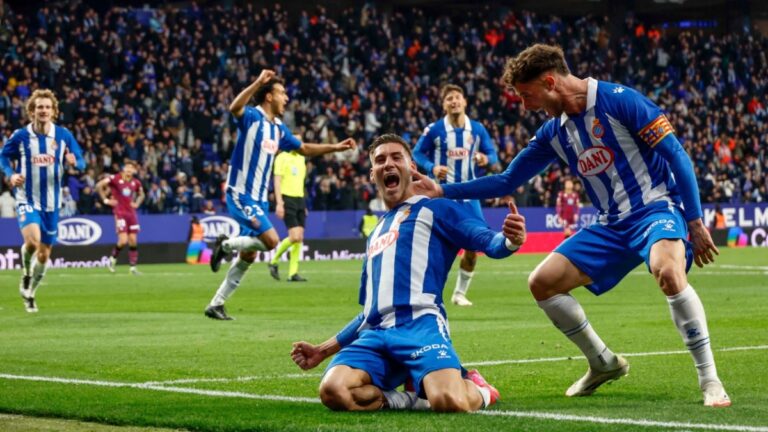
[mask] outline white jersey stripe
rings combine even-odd
[[[379,284],[377,305],[382,320],[380,324],[381,328],[386,328],[393,327],[396,322],[396,317],[393,305],[394,298],[393,293],[395,289],[395,272],[387,269],[394,269],[396,260],[397,248],[395,244],[395,247],[388,247],[382,253],[380,277]],[[402,220],[409,215],[411,205],[404,205],[397,212],[389,228],[389,232],[398,232]]]
[[[588,182],[587,186],[592,188],[595,193],[593,194],[599,199],[600,208],[609,208],[608,198],[608,192],[601,180],[596,176],[586,176],[582,178]],[[576,126],[572,121],[568,121],[565,125],[569,142],[572,146],[577,158],[584,150],[578,130]],[[607,214],[600,216],[599,223],[607,223]]]
[[[421,207],[415,221],[411,251],[410,268],[410,296],[412,305],[430,305],[426,308],[413,311],[415,318],[427,313],[433,313],[440,315],[440,311],[436,308],[435,295],[424,292],[424,282],[429,260],[429,246],[432,232],[434,217],[432,210],[426,207]]]
[[[605,115],[609,118],[609,123],[616,139],[625,154],[630,166],[641,189],[643,203],[646,205],[661,199],[672,203],[665,183],[661,183],[652,189],[652,182],[647,165],[642,156],[629,131],[617,120],[609,115]]]
[[[617,203],[618,215],[618,219],[623,219],[631,213],[631,203],[620,175],[619,175],[616,163],[612,163],[604,173],[609,177],[613,191],[613,200]],[[594,107],[585,113],[584,120],[585,126],[592,125],[595,118]],[[597,139],[590,133],[588,133],[592,146],[605,146],[601,141]]]

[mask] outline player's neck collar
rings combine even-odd
[[[50,138],[55,138],[55,124],[52,122],[48,122],[49,128],[45,135]],[[27,129],[30,134],[38,135],[37,131],[34,130],[34,123],[32,122],[28,124]]]
[[[272,119],[270,121],[270,117],[269,114],[265,111],[261,105],[260,105],[256,107],[257,110],[261,112],[265,119],[269,122],[273,124],[281,124],[280,120],[276,115],[272,115]]]
[[[591,77],[587,77],[587,95],[586,106],[584,110],[581,114],[588,112],[591,109],[595,107],[597,94],[598,82],[597,80]],[[564,111],[563,111],[560,117],[560,126],[564,125],[569,119],[569,115]]]
[[[445,124],[446,132],[450,132],[457,128],[453,126],[451,122],[450,115],[446,115],[444,119]],[[466,114],[464,114],[463,117],[464,124],[463,129],[467,129],[471,127],[470,122],[470,120]]]

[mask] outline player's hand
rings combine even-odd
[[[701,219],[697,219],[688,223],[690,235],[690,240],[693,245],[694,259],[695,264],[700,268],[707,264],[714,263],[714,255],[719,255],[719,251],[713,241],[709,232],[704,225]]]
[[[113,207],[117,206],[117,200],[113,199],[105,199],[104,202],[104,204],[109,205],[107,206]]]
[[[354,138],[348,138],[336,144],[335,143],[336,151],[343,151],[355,149],[357,146],[357,144]]]
[[[15,187],[19,187],[23,185],[26,177],[20,174],[12,174],[9,180],[11,186]]]
[[[321,363],[325,358],[325,357],[320,350],[318,350],[316,346],[303,341],[293,343],[293,348],[291,352],[291,358],[301,369],[306,370],[312,369]]]
[[[284,205],[281,203],[282,204],[277,204],[275,210],[276,216],[281,219],[284,219],[285,213],[284,209]]]
[[[511,200],[508,204],[509,212],[505,218],[502,227],[503,234],[513,245],[520,246],[525,242],[526,238],[525,217],[519,213],[515,204]]]
[[[435,198],[443,196],[443,191],[440,185],[435,182],[431,179],[417,171],[413,171],[412,188],[413,192],[417,195],[424,195],[431,198]]]
[[[440,180],[444,180],[447,176],[448,172],[448,167],[446,166],[439,165],[435,165],[432,170],[433,175],[436,179]]]
[[[137,202],[131,202],[131,206],[133,209],[137,209],[139,208],[141,204]]]
[[[276,73],[272,70],[268,69],[263,69],[265,70],[262,70],[256,81],[260,84],[264,84],[274,77],[275,77]]]
[[[485,167],[488,163],[488,158],[485,154],[480,152],[476,152],[475,156],[474,156],[476,164],[480,167]]]

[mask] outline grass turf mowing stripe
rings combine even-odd
[[[542,412],[508,411],[499,411],[490,410],[476,412],[476,414],[491,416],[498,416],[519,417],[568,422],[583,422],[603,424],[616,424],[646,427],[661,427],[679,429],[719,430],[741,432],[768,432],[768,427],[762,426],[669,422],[642,419],[616,418],[571,415]],[[274,395],[264,395],[240,392],[207,390],[181,387],[169,387],[136,383],[116,382],[97,380],[70,379],[59,377],[28,376],[7,374],[0,374],[1,379],[61,383],[59,384],[89,385],[107,387],[144,389],[148,390],[199,395],[213,397],[226,397],[289,402],[309,403],[316,404],[321,402],[317,398],[293,397]]]

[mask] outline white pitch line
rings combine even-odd
[[[556,357],[532,359],[514,359],[506,360],[484,361],[462,363],[465,366],[490,366],[508,364],[518,364],[535,363],[552,362],[581,359],[585,359],[585,356],[570,356],[566,357]],[[688,350],[681,350],[677,351],[642,352],[638,353],[619,353],[626,357],[642,357],[653,356],[674,355],[689,354]],[[768,345],[753,346],[735,347],[716,349],[715,351],[723,352],[727,351],[768,350]]]
[[[486,411],[479,411],[475,414],[490,416],[500,416],[562,421],[583,422],[603,424],[613,424],[652,427],[692,429],[715,430],[746,432],[768,432],[768,427],[762,426],[729,425],[725,424],[690,423],[682,422],[667,422],[641,419],[619,418],[612,418],[589,416],[580,416],[563,414],[540,412],[508,411],[484,410]]]
[[[292,402],[316,404],[320,403],[319,398],[294,397],[275,395],[264,395],[240,392],[207,390],[181,387],[170,387],[151,385],[144,383],[132,383],[95,380],[71,379],[56,377],[29,376],[6,374],[0,374],[2,379],[58,383],[62,384],[85,385],[118,388],[131,388],[173,393],[190,394],[213,397],[224,397],[285,402]],[[716,430],[743,432],[768,432],[768,427],[739,425],[668,422],[641,419],[621,418],[613,418],[570,415],[542,412],[510,411],[489,411],[477,411],[476,414],[491,416],[501,416],[572,422],[583,422],[607,424],[615,424],[652,427]]]
[[[296,397],[277,395],[265,395],[228,391],[209,390],[181,387],[161,386],[143,383],[135,383],[117,382],[97,380],[72,379],[57,377],[31,376],[4,374],[0,373],[0,378],[12,380],[17,380],[43,382],[50,382],[63,384],[84,385],[119,388],[132,388],[177,393],[193,394],[217,397],[236,397],[261,400],[295,402],[316,403],[320,402],[318,398]]]
[[[318,378],[322,376],[322,374],[316,373],[294,373],[296,374],[272,375],[250,376],[244,376],[232,378],[197,378],[181,379],[161,381],[149,381],[142,384],[147,385],[158,385],[181,384],[206,383],[245,382],[261,380],[280,379],[293,379],[314,378]]]

